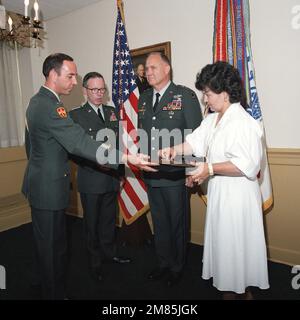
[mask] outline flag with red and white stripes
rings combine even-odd
[[[118,1],[118,11],[115,34],[113,61],[112,92],[112,99],[116,108],[120,115],[122,129],[123,133],[121,136],[122,148],[124,152],[133,153],[137,153],[136,136],[139,93],[136,82],[136,78],[134,73],[133,66],[127,39],[124,21],[124,16],[121,1]],[[126,224],[130,224],[149,209],[146,187],[141,177],[140,171],[132,165],[125,167],[125,183],[119,195],[119,203],[121,212]]]

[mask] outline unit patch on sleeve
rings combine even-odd
[[[67,118],[67,113],[64,107],[58,107],[56,110],[58,114],[61,118]]]

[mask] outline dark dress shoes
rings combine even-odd
[[[112,258],[112,261],[115,263],[123,264],[130,263],[131,261],[131,259],[127,257],[116,256]]]
[[[166,283],[168,287],[173,287],[173,286],[178,284],[181,279],[182,273],[178,272],[170,272],[167,278],[167,282]]]
[[[153,270],[148,274],[148,280],[159,280],[163,278],[167,275],[169,271],[168,268],[157,268]]]

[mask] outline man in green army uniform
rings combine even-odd
[[[27,128],[25,138],[26,150],[29,161],[25,172],[22,191],[28,199],[31,207],[32,221],[36,250],[38,281],[42,288],[43,299],[63,299],[65,294],[64,289],[64,275],[66,250],[65,211],[69,204],[70,172],[68,160],[68,152],[88,159],[95,162],[103,163],[107,162],[106,155],[111,154],[112,148],[110,144],[91,139],[79,125],[74,123],[65,109],[60,99],[60,95],[68,95],[76,84],[77,68],[71,57],[62,53],[57,53],[47,57],[43,64],[43,73],[46,79],[45,83],[36,95],[32,97],[26,112],[26,123]],[[128,160],[135,164],[140,164],[147,169],[147,162],[144,156],[132,157]],[[112,168],[118,169],[118,164],[108,164]]]
[[[92,276],[98,280],[102,279],[101,265],[106,259],[121,264],[131,262],[128,258],[117,256],[117,249],[115,241],[115,236],[117,209],[117,198],[120,185],[120,179],[119,172],[115,170],[104,168],[91,161],[77,157],[73,160],[78,164],[77,183],[80,194],[83,211],[84,228],[86,239],[86,243],[89,255],[89,265]],[[73,109],[70,113],[71,118],[82,127],[91,138],[95,139],[98,131],[102,129],[111,129],[118,138],[119,120],[114,107],[103,104],[106,88],[105,82],[103,76],[96,72],[88,72],[83,79],[83,92],[88,101],[83,106]]]
[[[168,287],[177,284],[181,277],[185,260],[188,227],[187,222],[187,217],[189,209],[189,201],[185,184],[185,170],[181,168],[176,168],[162,165],[157,172],[143,172],[144,180],[147,186],[147,190],[154,229],[154,238],[158,260],[158,266],[148,275],[148,279],[155,280],[166,278]],[[146,59],[146,73],[147,79],[152,88],[145,91],[140,97],[138,105],[138,127],[146,131],[148,138],[148,153],[153,161],[157,160],[158,150],[174,144],[174,140],[167,138],[165,133],[159,134],[160,130],[165,129],[178,131],[180,141],[184,141],[184,129],[193,130],[199,126],[202,119],[201,108],[196,94],[189,88],[174,84],[171,80],[171,67],[169,59],[163,54],[159,52],[153,52]],[[145,153],[145,147],[141,144],[140,152]],[[175,144],[181,143],[175,140]]]

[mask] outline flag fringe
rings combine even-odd
[[[129,225],[136,221],[137,219],[148,211],[150,210],[149,204],[147,205],[145,205],[141,210],[137,211],[135,215],[128,219],[126,218],[126,214],[124,212],[120,206],[120,211],[124,220],[127,226],[128,225]]]

